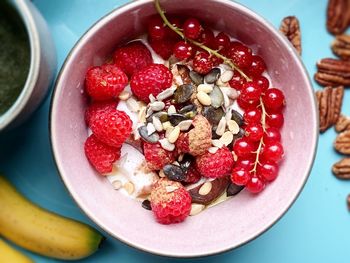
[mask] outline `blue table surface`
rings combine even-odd
[[[301,262],[349,262],[350,216],[347,210],[345,199],[350,190],[349,182],[339,181],[331,173],[331,165],[342,157],[331,148],[336,133],[332,129],[320,137],[317,157],[309,179],[299,198],[283,218],[268,231],[253,241],[237,249],[215,256],[187,260],[193,262]],[[61,180],[55,167],[50,148],[48,130],[49,96],[40,108],[27,123],[9,133],[0,135],[0,170],[30,199],[44,207],[70,217],[93,224],[80,210],[69,195]],[[315,73],[315,62],[322,57],[333,56],[329,47],[333,37],[327,33],[325,26],[327,0],[290,0],[286,1],[272,0],[242,0],[241,3],[249,7],[269,20],[277,28],[282,18],[288,15],[296,15],[300,20],[302,32],[303,60],[311,76]],[[69,51],[82,34],[97,20],[106,13],[128,1],[125,0],[63,0],[59,1],[33,0],[34,3],[42,13],[49,25],[55,41],[58,57],[58,70]],[[109,237],[104,245],[97,253],[80,262],[177,262],[186,260],[161,257],[139,251]],[[59,261],[38,256],[26,251],[37,262],[59,262]],[[345,103],[350,100],[350,93],[346,90]],[[350,109],[344,106],[342,111],[350,115]],[[320,88],[314,83],[315,90]]]

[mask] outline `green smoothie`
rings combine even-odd
[[[16,100],[24,86],[28,74],[30,63],[30,47],[27,33],[23,24],[18,15],[14,10],[14,9],[7,5],[4,2],[0,4],[0,115],[6,112]]]

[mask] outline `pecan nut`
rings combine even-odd
[[[336,38],[333,42],[331,47],[334,54],[335,54],[339,57],[344,60],[350,60],[350,35],[348,35],[342,34],[344,35],[340,35],[336,36]]]
[[[282,20],[280,28],[280,32],[284,34],[292,44],[300,55],[302,50],[301,45],[301,33],[300,29],[299,20],[294,16],[290,16],[286,17]]]
[[[335,150],[339,152],[339,153],[346,154],[350,154],[350,130],[342,132],[336,137],[335,143],[334,141],[334,146]]]
[[[335,129],[337,132],[341,132],[346,130],[350,130],[350,117],[346,116],[345,116],[341,114],[339,117],[339,118],[336,124],[335,125]]]
[[[333,165],[332,170],[333,174],[339,179],[349,180],[350,178],[350,158],[343,158],[343,159],[339,161]]]
[[[340,34],[344,32],[348,26],[350,21],[350,0],[329,0],[327,10],[327,28],[329,32],[335,35],[336,35]]]
[[[343,100],[344,88],[341,86],[335,88],[327,87],[322,90],[316,92],[317,101],[318,101],[320,131],[321,133],[325,131],[337,122],[341,111],[342,101]]]
[[[318,72],[314,76],[315,80],[321,85],[326,86],[337,86],[339,85],[350,86],[350,61],[339,60],[331,58],[324,58],[317,63]]]

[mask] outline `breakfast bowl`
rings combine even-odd
[[[156,223],[151,213],[140,208],[140,203],[113,189],[108,181],[97,173],[89,163],[84,153],[84,143],[89,134],[84,118],[85,111],[88,102],[85,95],[85,75],[90,67],[100,65],[108,59],[118,45],[124,44],[145,32],[148,19],[157,13],[152,0],[140,0],[121,7],[108,14],[91,27],[70,52],[61,70],[57,80],[51,104],[50,122],[52,150],[59,173],[72,196],[83,211],[98,225],[112,236],[136,248],[155,254],[176,257],[192,257],[209,255],[225,251],[242,245],[258,236],[271,227],[288,209],[296,199],[307,180],[315,155],[318,132],[318,125],[315,100],[308,75],[298,55],[290,43],[264,19],[245,7],[234,2],[222,0],[205,0],[199,5],[195,0],[160,1],[167,14],[175,14],[187,17],[194,16],[217,30],[224,31],[252,48],[254,52],[265,59],[267,70],[273,86],[283,90],[287,106],[284,111],[285,122],[281,132],[284,146],[285,156],[280,166],[279,177],[257,196],[244,190],[236,196],[178,224],[164,225]],[[128,155],[135,155],[132,151]]]
[[[10,0],[1,3],[1,9],[4,14],[1,20],[3,35],[7,31],[10,35],[1,47],[5,48],[5,44],[11,39],[16,37],[15,43],[10,43],[12,49],[4,52],[2,58],[5,60],[2,65],[1,80],[0,117],[0,132],[17,126],[27,119],[35,110],[46,96],[49,86],[53,80],[56,67],[56,53],[52,38],[45,20],[39,12],[31,2],[27,0]],[[10,72],[12,68],[16,72]],[[14,80],[9,79],[12,75]]]

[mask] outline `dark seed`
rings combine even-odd
[[[186,174],[189,168],[193,162],[194,161],[194,157],[192,155],[186,154],[185,154],[182,161],[180,162],[180,166],[184,173]]]
[[[184,84],[180,86],[176,89],[176,90],[174,94],[174,99],[175,103],[179,104],[187,102],[191,97],[194,91],[194,89],[193,85],[189,84]]]
[[[187,113],[193,111],[191,112],[196,112],[197,108],[195,105],[191,104],[189,105],[187,105],[182,108],[178,111],[178,113],[183,114]]]
[[[194,71],[190,71],[189,75],[194,84],[199,85],[204,83],[204,77],[198,73]]]
[[[187,119],[184,115],[176,113],[170,115],[169,114],[168,119],[173,126],[177,126],[180,122],[185,120]]]
[[[218,68],[213,68],[209,73],[205,75],[204,79],[206,83],[210,84],[214,83],[219,79],[220,75],[220,69]]]
[[[215,109],[215,108],[211,106],[206,106],[208,107],[204,107],[202,111],[202,115],[207,119],[212,126],[218,125],[219,122],[224,115],[225,114],[222,108],[219,108]]]
[[[216,133],[217,125],[213,126],[212,127],[212,139],[218,139],[222,136],[220,136]]]
[[[178,64],[177,63],[177,67],[179,74],[180,75],[182,80],[184,84],[190,84],[191,82],[191,78],[190,80],[189,73],[190,71],[188,67],[184,65]]]
[[[163,171],[167,178],[171,180],[180,182],[184,180],[185,180],[186,176],[181,167],[176,165],[170,164],[168,164],[163,167]]]
[[[147,210],[152,210],[152,208],[149,199],[148,201],[147,199],[142,202],[142,207]]]
[[[153,121],[152,118],[153,116],[159,118],[161,122],[165,122],[168,121],[168,116],[167,112],[161,111],[159,112],[157,112],[152,114],[148,117],[146,119],[147,122],[151,122]]]
[[[224,102],[224,96],[220,88],[216,86],[214,86],[213,90],[209,95],[211,99],[211,106],[215,107],[213,108],[218,108],[222,106]]]
[[[237,194],[244,189],[244,186],[240,186],[232,183],[230,183],[226,190],[227,196],[233,196]]]
[[[233,109],[232,110],[232,117],[231,119],[235,121],[239,126],[242,126],[243,124],[243,116],[237,111]]]
[[[156,132],[155,132],[150,135],[148,135],[147,127],[145,125],[138,128],[138,131],[142,139],[146,141],[146,142],[153,143],[153,144],[158,142],[160,138],[158,133]]]

